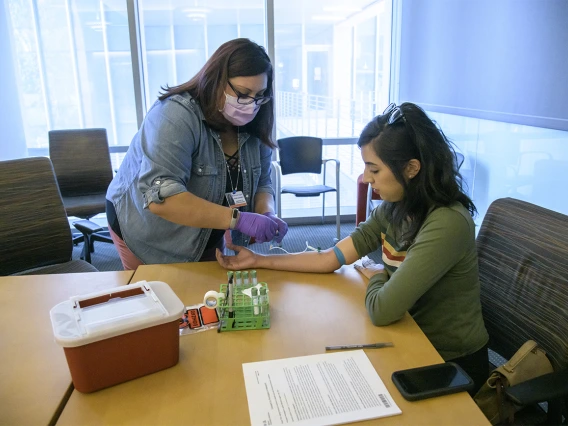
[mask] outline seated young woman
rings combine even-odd
[[[482,318],[474,221],[471,217],[477,212],[473,202],[464,192],[453,148],[441,129],[416,104],[404,103],[399,106],[392,104],[365,127],[358,141],[365,165],[364,179],[384,201],[351,235],[327,250],[278,255],[261,255],[241,247],[227,246],[238,254],[227,257],[218,250],[215,256],[223,267],[234,270],[260,268],[292,271],[328,273],[353,262],[381,248],[384,266],[374,265],[357,268],[370,279],[364,301],[372,323],[377,326],[384,326],[397,321],[408,311],[443,358],[460,364],[476,383],[473,393],[482,385],[488,375],[487,334]]]

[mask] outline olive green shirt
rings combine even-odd
[[[489,341],[481,313],[480,292],[474,222],[467,209],[457,202],[449,207],[441,207],[430,212],[413,241],[397,241],[394,237],[393,226],[385,219],[383,205],[373,211],[372,215],[351,234],[357,253],[362,257],[381,247],[386,272],[377,274],[371,278],[366,292],[365,303],[373,324],[380,326],[392,323],[402,318],[405,312],[409,312],[444,360],[449,360],[473,353],[482,348]]]

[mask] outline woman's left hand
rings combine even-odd
[[[277,223],[278,227],[278,235],[275,239],[276,243],[281,243],[288,230],[288,226],[286,222],[279,218],[272,212],[267,212],[262,214],[270,218],[275,222]]]
[[[224,255],[218,248],[216,251],[216,257],[220,265],[226,269],[233,270],[242,270],[251,268],[255,268],[257,254],[241,246],[238,246],[231,243],[227,243],[227,248],[236,252],[237,254],[234,256],[230,256]]]

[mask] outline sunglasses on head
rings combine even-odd
[[[402,111],[399,106],[398,106],[394,103],[389,104],[385,110],[384,110],[382,115],[388,115],[387,122],[390,126],[396,122],[401,119],[406,123],[406,119],[403,112]]]

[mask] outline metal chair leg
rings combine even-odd
[[[339,188],[338,188],[336,196],[337,208],[336,216],[337,236],[337,240],[339,241],[341,237],[340,236],[340,199]]]
[[[91,263],[91,247],[92,243],[88,235],[84,233],[84,246],[83,246],[81,258],[86,261],[86,262]]]
[[[321,223],[322,225],[326,222],[324,221],[325,215],[325,193],[323,193],[322,196],[323,196],[322,209]]]
[[[337,211],[336,215],[337,235],[337,240],[339,241],[341,237],[340,236],[340,163],[338,159],[336,162],[336,199]]]
[[[274,177],[275,183],[274,181],[275,188],[277,207],[276,205],[277,212],[277,216],[282,219],[281,198],[281,172],[280,167],[277,161],[273,161],[272,166],[274,170]]]

